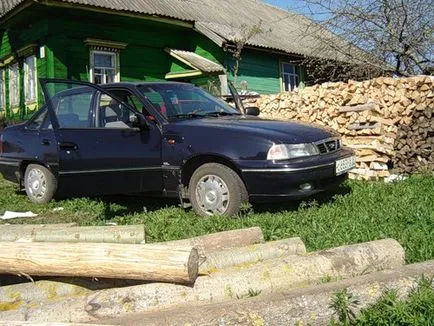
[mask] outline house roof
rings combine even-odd
[[[193,52],[181,50],[173,49],[165,49],[170,55],[174,57],[183,62],[192,68],[208,73],[213,73],[224,72],[225,70],[223,66],[199,55]]]
[[[127,12],[171,18],[183,21],[192,22],[197,30],[220,45],[229,42],[233,42],[242,38],[255,26],[259,28],[260,32],[256,34],[247,41],[246,45],[285,52],[291,54],[320,57],[347,61],[346,57],[330,48],[324,38],[331,40],[339,46],[348,46],[344,41],[324,29],[312,28],[312,21],[301,15],[280,9],[257,0],[136,0],[132,1],[128,0],[47,0],[51,3],[69,3]],[[0,17],[4,16],[20,4],[36,0],[2,0],[0,7]],[[354,51],[360,51],[354,47]]]

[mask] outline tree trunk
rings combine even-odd
[[[192,246],[197,248],[200,256],[204,256],[206,252],[210,252],[228,248],[239,247],[245,246],[258,243],[263,243],[264,239],[262,231],[259,227],[252,227],[250,228],[233,230],[215,233],[187,239],[163,242],[161,244],[172,246]]]
[[[13,274],[21,274],[47,276],[67,276],[86,277],[119,278],[180,283],[193,283],[198,273],[198,258],[197,249],[190,247],[178,247],[159,245],[109,244],[97,243],[38,243],[0,242],[0,273]]]
[[[63,229],[75,226],[77,223],[66,223],[64,224],[14,224],[0,225],[0,241],[31,241],[36,233],[42,231],[48,231],[48,232],[59,229]]]
[[[204,261],[199,265],[199,274],[207,274],[231,266],[244,266],[248,264],[252,264],[269,259],[293,255],[306,253],[305,245],[299,237],[269,242],[261,244],[255,244],[242,247],[230,248],[218,251],[208,253],[204,258]]]
[[[194,304],[214,303],[253,296],[260,296],[270,293],[278,293],[299,287],[317,283],[360,275],[379,270],[394,268],[404,264],[404,250],[394,239],[385,239],[371,242],[335,248],[306,255],[283,257],[266,261],[249,266],[238,267],[221,271],[197,278],[193,287],[160,283],[153,283],[124,288],[101,290],[88,295],[45,303],[39,307],[23,306],[0,314],[0,319],[7,319],[14,320],[25,317],[29,320],[42,321],[48,320],[71,321],[91,321],[100,318],[115,318],[127,313],[152,311],[175,306],[188,306]]]
[[[99,324],[93,324],[95,323],[90,324],[86,323],[87,324],[79,323],[72,323],[64,322],[66,323],[54,322],[42,322],[34,323],[36,322],[16,321],[0,321],[0,326],[109,326],[111,325]]]
[[[330,300],[334,297],[336,292],[347,289],[359,302],[353,311],[356,313],[362,309],[374,304],[385,291],[392,289],[398,291],[399,297],[403,299],[415,288],[422,277],[434,277],[434,260],[425,262],[403,266],[390,270],[377,272],[367,275],[357,276],[350,279],[307,287],[281,293],[215,304],[199,305],[191,305],[187,307],[175,308],[169,310],[130,315],[110,320],[100,320],[101,323],[108,322],[112,324],[133,326],[142,325],[146,319],[146,326],[161,325],[163,320],[165,325],[282,325],[329,325],[332,317],[336,317],[334,308],[330,306]]]
[[[98,226],[76,227],[62,228],[50,230],[45,229],[36,231],[32,241],[39,242],[88,242],[111,243],[116,243],[135,244],[144,243],[145,239],[145,234],[144,225],[125,225],[121,226]]]

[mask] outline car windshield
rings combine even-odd
[[[212,96],[203,90],[190,84],[160,83],[162,84],[142,85],[138,87],[140,91],[159,112],[169,120],[178,119],[183,119],[213,116],[240,115],[240,112],[235,109],[222,100]]]

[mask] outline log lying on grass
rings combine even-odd
[[[0,225],[0,241],[55,242],[82,242],[117,243],[128,243],[137,244],[145,242],[145,234],[144,225],[103,226],[75,226],[75,223],[57,224],[33,225]]]
[[[73,297],[91,293],[92,291],[111,288],[116,288],[143,284],[145,281],[119,279],[102,279],[80,278],[64,278],[59,277],[57,278],[51,278],[47,280],[40,280],[33,282],[22,283],[0,286],[0,311],[6,310],[6,308],[24,304],[33,305],[37,305],[44,301],[55,300],[62,298],[73,296]]]
[[[199,274],[205,274],[216,271],[223,268],[233,266],[239,266],[256,263],[264,260],[298,254],[306,254],[306,249],[304,243],[299,237],[292,238],[247,246],[226,249],[209,253],[204,257],[204,261],[199,265]]]
[[[355,277],[350,279],[298,289],[281,293],[216,304],[199,305],[172,309],[161,312],[153,312],[129,315],[113,320],[100,320],[101,324],[105,322],[118,325],[127,325],[131,326],[142,325],[145,319],[147,326],[158,325],[279,325],[329,325],[332,317],[337,317],[330,303],[336,292],[345,289],[359,301],[356,311],[376,302],[385,290],[397,290],[399,298],[405,298],[410,292],[416,288],[422,277],[432,278],[434,274],[434,260],[425,262],[403,266],[393,269]]]
[[[123,225],[121,226],[96,226],[74,227],[54,229],[42,230],[36,232],[33,238],[33,241],[38,242],[87,242],[110,243],[120,243],[135,244],[144,243],[145,239],[145,234],[144,225]]]
[[[99,243],[41,243],[0,242],[0,273],[13,274],[21,274],[45,276],[67,276],[113,278],[119,278],[180,283],[193,283],[198,273],[198,258],[197,249],[190,247],[178,247],[158,245],[111,244]]]
[[[59,229],[63,229],[75,226],[77,223],[65,223],[63,224],[14,224],[0,225],[0,241],[31,241],[36,233],[42,231],[48,231],[48,232]]]
[[[171,246],[192,246],[198,248],[199,255],[203,256],[206,252],[210,252],[228,248],[247,246],[253,244],[264,242],[264,237],[262,231],[259,227],[252,227],[250,228],[240,229],[221,232],[185,239],[158,243]]]
[[[79,323],[69,323],[49,322],[42,322],[38,323],[22,321],[8,321],[6,322],[0,321],[0,326],[108,326],[110,325],[98,324],[93,324],[95,323],[90,324],[86,323],[87,324]]]
[[[233,268],[214,273],[209,276],[202,276],[197,279],[193,287],[169,284],[153,283],[118,289],[111,289],[99,291],[80,297],[43,303],[40,307],[23,306],[16,309],[0,313],[0,319],[16,320],[25,316],[28,320],[43,321],[49,320],[68,321],[91,321],[100,318],[114,318],[128,313],[137,312],[154,311],[158,308],[165,308],[196,303],[212,303],[270,293],[275,293],[327,280],[333,280],[396,267],[404,264],[404,250],[393,238],[354,245],[340,247],[303,256],[291,256],[269,260],[251,266]]]

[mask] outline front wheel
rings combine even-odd
[[[25,171],[24,182],[25,190],[29,200],[35,203],[40,204],[49,202],[52,199],[57,188],[57,181],[55,177],[50,170],[45,167],[41,165],[33,164],[29,164]]]
[[[231,216],[235,215],[239,212],[242,205],[248,202],[248,194],[244,183],[236,172],[230,168],[224,165],[216,163],[208,163],[199,167],[193,174],[189,183],[189,197],[193,208],[198,215],[205,216],[218,215],[227,216]]]

